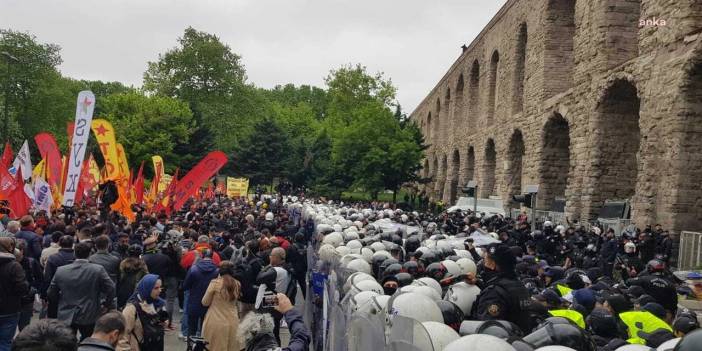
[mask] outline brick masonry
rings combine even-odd
[[[468,180],[477,179],[482,196],[493,195],[508,199],[529,184],[538,184],[540,188],[538,208],[548,209],[555,198],[565,198],[567,217],[582,220],[595,218],[605,199],[631,199],[632,217],[637,225],[659,223],[674,230],[702,230],[702,0],[509,0],[455,62],[410,116],[421,128],[429,146],[422,173],[433,181],[424,188],[433,199],[451,203]],[[665,26],[640,26],[640,19],[665,19]]]

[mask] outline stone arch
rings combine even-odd
[[[603,23],[599,27],[603,32],[603,40],[601,52],[606,61],[604,70],[608,70],[634,58],[639,55],[639,43],[638,38],[639,26],[639,22],[641,18],[641,0],[606,0],[598,9],[605,12],[602,16],[598,16]]]
[[[488,87],[489,93],[488,98],[488,102],[487,125],[491,125],[493,123],[494,119],[497,92],[498,82],[499,63],[500,59],[499,53],[496,49],[492,54],[490,61],[490,73]]]
[[[451,158],[451,166],[449,170],[448,177],[448,190],[447,203],[452,204],[456,201],[458,193],[459,184],[460,162],[460,154],[457,149],[453,151]]]
[[[520,23],[517,39],[515,57],[515,70],[514,74],[513,97],[512,113],[517,113],[523,111],[524,96],[526,53],[528,35],[527,30],[527,23]]]
[[[507,189],[507,198],[505,202],[508,206],[508,208],[512,208],[514,204],[511,196],[520,194],[522,189],[522,181],[523,159],[525,152],[525,148],[524,139],[521,130],[515,129],[510,138],[507,153],[507,170],[505,174],[505,182]]]
[[[427,141],[429,141],[433,142],[432,116],[431,112],[428,112],[426,123],[425,135],[427,139]]]
[[[443,154],[440,164],[439,168],[437,172],[437,177],[435,190],[436,194],[436,201],[443,200],[444,194],[444,188],[446,184],[447,162],[447,156]]]
[[[496,169],[496,151],[494,139],[488,138],[484,151],[482,168],[481,181],[479,192],[481,194],[480,198],[486,198],[494,194],[495,183],[496,175],[495,177]]]
[[[547,121],[543,128],[543,137],[541,145],[541,155],[539,169],[540,180],[539,181],[540,187],[537,199],[537,208],[550,210],[553,203],[556,198],[564,198],[569,177],[570,167],[570,129],[569,124],[565,118],[559,113],[554,113]]]
[[[620,200],[631,199],[635,194],[638,172],[640,140],[639,114],[640,102],[636,86],[628,80],[618,79],[613,82],[605,91],[596,109],[595,116],[595,130],[592,135],[595,145],[591,176],[595,183],[590,198],[589,214],[592,218],[596,218],[605,200]]]
[[[460,128],[462,120],[464,117],[464,97],[463,99],[464,91],[464,83],[463,72],[458,77],[455,89],[454,106],[454,124],[453,124],[455,128]]]
[[[430,197],[435,200],[436,200],[436,189],[439,175],[438,172],[438,158],[435,154],[433,158],[433,159],[431,175]]]
[[[475,177],[475,152],[473,146],[469,146],[467,150],[467,154],[464,158],[464,170],[463,175],[464,181],[461,186],[465,185],[468,181],[472,180],[476,180]]]
[[[680,97],[676,107],[677,112],[671,124],[673,131],[673,138],[680,149],[673,162],[674,173],[677,178],[674,187],[677,191],[673,200],[672,208],[676,211],[673,218],[672,229],[676,231],[685,230],[698,230],[702,219],[702,165],[702,113],[702,55],[692,66],[682,85]]]
[[[576,0],[548,0],[544,18],[545,38],[546,36],[544,52],[545,59],[544,66],[544,77],[543,81],[545,94],[545,98],[564,92],[573,86],[574,55],[573,54],[573,40],[576,28],[575,23],[575,8]]]
[[[446,88],[446,91],[443,105],[445,109],[444,116],[445,124],[444,122],[444,127],[442,131],[442,139],[447,139],[449,134],[449,129],[454,128],[453,121],[454,107],[452,103],[451,96],[451,90],[450,86]]]
[[[444,123],[444,119],[442,115],[442,107],[441,103],[440,98],[437,97],[436,102],[436,108],[435,106],[436,112],[435,117],[434,140],[434,144],[436,144],[441,141],[442,129],[442,124]]]
[[[477,128],[477,119],[480,112],[480,65],[477,59],[472,64],[469,80],[469,107],[467,121],[468,119],[468,128],[471,134],[475,132]]]

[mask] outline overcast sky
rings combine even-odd
[[[207,0],[191,1],[157,0],[0,0],[0,27],[34,33],[40,42],[60,44],[63,63],[59,68],[64,75],[80,79],[118,81],[140,87],[147,62],[157,60],[159,54],[173,47],[187,26],[215,34],[243,58],[250,82],[265,88],[288,83],[322,86],[324,78],[331,69],[347,63],[362,63],[372,72],[383,71],[398,87],[398,99],[407,113],[411,112],[441,77],[460,54],[460,45],[470,43],[507,0],[396,0]]]

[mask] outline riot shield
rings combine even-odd
[[[371,318],[367,315],[358,315],[353,317],[349,323],[347,338],[348,346],[348,351],[356,351],[383,350],[385,347],[385,342],[384,327],[380,320],[376,318]]]
[[[347,315],[340,305],[338,303],[334,303],[330,308],[329,321],[330,325],[327,340],[327,350],[343,351],[347,350],[346,334],[347,330]]]
[[[411,318],[410,318],[397,315],[392,317],[392,325],[388,333],[388,345],[395,345],[390,348],[400,346],[413,345],[415,350],[433,351],[433,346],[428,332],[420,322]]]

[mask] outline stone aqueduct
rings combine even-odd
[[[431,198],[451,203],[467,180],[478,180],[480,196],[499,195],[512,208],[511,195],[520,193],[526,184],[540,185],[537,208],[548,209],[556,198],[566,198],[565,212],[570,219],[595,219],[605,199],[631,199],[633,219],[637,225],[660,223],[673,230],[702,230],[702,0],[509,0],[455,62],[409,117],[420,126],[429,147],[422,174],[433,181],[424,187]],[[658,25],[646,25],[645,19],[659,19]]]

